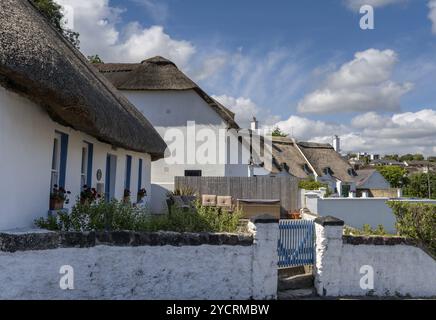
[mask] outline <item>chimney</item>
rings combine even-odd
[[[253,117],[253,120],[251,122],[251,130],[258,130],[258,122],[256,118],[257,117]]]
[[[340,139],[338,135],[335,135],[333,139],[333,147],[336,152],[340,153],[341,149],[340,148]]]

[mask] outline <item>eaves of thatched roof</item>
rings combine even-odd
[[[311,166],[316,172],[319,177],[325,175],[325,170],[329,168],[332,172],[332,176],[344,182],[353,182],[353,175],[350,174],[353,169],[349,163],[342,158],[340,154],[335,151],[333,147],[329,144],[325,144],[306,142],[298,142],[298,147],[301,151]]]
[[[217,112],[220,117],[227,122],[230,128],[239,129],[238,124],[234,121],[235,114],[211,97],[187,76],[171,61],[162,57],[158,56],[143,61],[140,63],[115,63],[95,64],[94,66],[116,87],[120,90],[145,91],[175,91],[194,90],[201,98],[205,100],[210,107]]]
[[[153,160],[164,157],[166,145],[155,129],[135,107],[123,97],[107,79],[92,68],[84,56],[77,50],[56,30],[48,22],[28,0],[0,0],[0,84],[8,89],[26,97],[43,107],[54,121],[86,133],[114,146],[151,154]]]

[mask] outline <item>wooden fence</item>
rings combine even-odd
[[[298,185],[299,179],[292,177],[272,177],[266,176],[264,177],[175,177],[175,189],[186,187],[193,188],[199,195],[208,194],[226,196],[230,195],[235,199],[258,199],[265,200],[280,199],[282,215],[289,211],[293,211],[298,209]]]

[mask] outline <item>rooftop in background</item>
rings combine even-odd
[[[145,91],[158,91],[173,90],[178,91],[189,90],[193,90],[215,110],[229,125],[232,128],[238,129],[239,127],[235,120],[235,114],[214,99],[205,92],[195,83],[181,71],[178,68],[173,62],[163,57],[159,56],[144,60],[140,63],[118,63],[94,64],[95,67],[116,87],[120,90]]]
[[[294,176],[301,178],[307,178],[313,173],[311,169],[315,170],[318,176],[325,176],[326,170],[330,171],[332,176],[344,182],[352,182],[354,178],[350,173],[354,171],[350,164],[342,158],[340,154],[335,151],[332,145],[308,142],[298,142],[286,137],[273,137],[273,156],[276,173],[284,169]]]
[[[363,170],[358,170],[356,171],[357,175],[353,180],[355,181],[357,187],[364,185],[367,180],[375,173],[378,171],[375,169],[361,169]]]

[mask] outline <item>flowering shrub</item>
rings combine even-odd
[[[35,225],[41,228],[56,231],[101,231],[106,230],[117,231],[121,230],[144,231],[154,232],[159,231],[192,232],[233,232],[237,231],[240,217],[242,216],[240,212],[229,212],[224,209],[209,207],[201,207],[200,202],[196,202],[195,208],[187,211],[176,207],[172,208],[171,215],[151,215],[146,208],[131,206],[133,205],[115,200],[108,202],[103,199],[88,203],[84,203],[78,202],[72,209],[71,214],[64,211],[59,212],[56,216],[51,216],[46,219],[42,218],[36,220]]]
[[[97,193],[96,189],[95,188],[91,188],[84,184],[82,192],[80,194],[80,199],[81,203],[85,203],[86,202],[91,203],[101,198],[101,195]]]
[[[54,185],[54,186],[50,194],[50,199],[56,201],[62,202],[66,204],[70,203],[69,202],[68,195],[72,193],[70,191],[66,191],[63,187],[59,187],[58,185]]]

